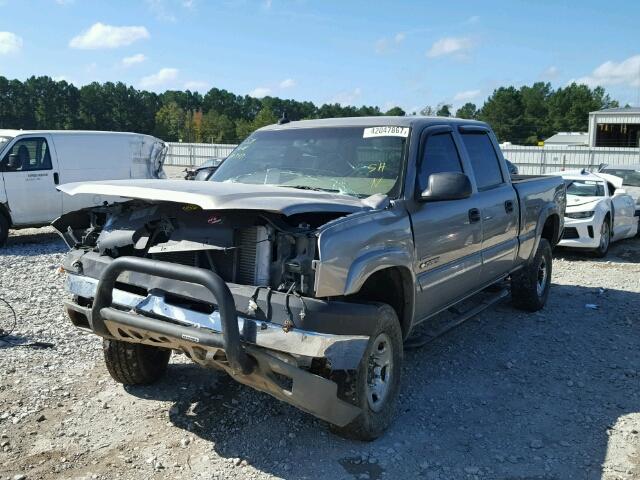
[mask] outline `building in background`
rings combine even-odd
[[[544,141],[544,145],[553,146],[589,146],[589,132],[559,132],[545,140]]]
[[[596,147],[617,147],[636,148],[640,147],[640,108],[636,107],[628,107],[624,108],[611,108],[589,113],[589,146]]]

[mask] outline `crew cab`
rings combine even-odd
[[[561,239],[566,199],[562,178],[511,176],[490,127],[482,122],[434,117],[364,117],[287,122],[258,129],[231,153],[208,182],[142,180],[77,183],[59,187],[68,195],[89,194],[122,197],[122,202],[67,214],[53,223],[71,248],[62,265],[67,274],[66,289],[74,297],[65,304],[72,323],[104,338],[104,360],[113,379],[125,384],[152,383],[164,374],[172,351],[182,352],[202,366],[224,370],[238,381],[276,397],[326,421],[340,434],[369,441],[381,435],[391,422],[400,386],[403,344],[418,324],[433,321],[437,315],[495,284],[509,279],[514,305],[532,312],[543,307],[549,293],[552,269],[551,248]]]

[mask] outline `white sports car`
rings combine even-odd
[[[563,237],[558,246],[591,249],[596,256],[603,257],[607,254],[611,242],[635,236],[638,231],[638,218],[636,214],[636,207],[634,199],[622,187],[622,178],[604,173],[593,173],[583,170],[581,171],[567,171],[553,173],[563,177],[567,188],[567,205],[565,215],[565,224]]]

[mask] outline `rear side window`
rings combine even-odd
[[[429,176],[434,173],[449,172],[462,172],[462,168],[458,152],[453,139],[450,133],[431,134],[427,139],[424,146],[418,177],[418,184],[420,193],[428,187]]]
[[[37,138],[30,138],[18,140],[5,155],[2,161],[3,170],[8,171],[27,171],[52,170],[51,158],[47,142],[44,138],[39,137]]]
[[[477,184],[479,190],[485,190],[503,183],[503,178],[498,158],[490,138],[486,133],[463,133],[462,136],[464,144],[469,156],[475,176]]]

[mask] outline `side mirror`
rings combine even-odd
[[[9,154],[8,157],[7,167],[11,170],[16,170],[19,166],[19,155],[17,154]]]
[[[471,182],[466,174],[459,172],[442,172],[429,175],[428,188],[422,192],[419,199],[426,202],[433,201],[454,200],[467,198],[471,196],[472,192]]]
[[[625,189],[621,188],[619,188],[614,191],[614,196],[621,195],[623,195],[627,193]]]

